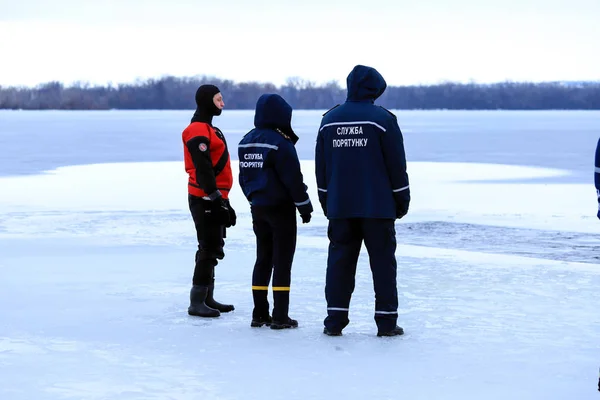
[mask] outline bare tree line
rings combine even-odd
[[[0,87],[0,109],[22,109],[33,110],[52,109],[75,110],[138,109],[195,109],[194,95],[198,86],[204,83],[215,83],[224,92],[228,109],[254,109],[256,101],[260,95],[267,92],[280,94],[296,109],[327,109],[345,100],[347,90],[335,82],[320,85],[298,78],[289,78],[286,84],[278,87],[269,83],[247,82],[238,83],[228,80],[205,77],[176,77],[169,76],[155,79],[141,80],[131,83],[101,86],[94,86],[83,83],[66,86],[59,82],[50,82],[34,87]],[[383,96],[378,100],[378,104],[391,109],[453,109],[476,110],[502,109],[523,110],[564,109],[600,110],[600,82],[563,83],[559,82],[538,83],[520,82],[506,82],[491,84],[466,84],[447,82],[433,85],[389,86]]]

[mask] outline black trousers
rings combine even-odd
[[[198,247],[195,257],[195,267],[192,281],[193,285],[202,285],[207,286],[214,283],[214,269],[220,259],[224,259],[224,250],[225,226],[214,222],[209,214],[204,213],[210,208],[211,202],[189,194],[188,198],[190,211],[193,219],[197,235]]]
[[[340,331],[349,324],[348,314],[351,297],[355,287],[355,277],[358,259],[363,240],[368,251],[374,286],[375,296],[375,314],[374,318],[379,331],[390,331],[396,326],[398,301],[396,275],[397,277],[397,264],[395,256],[396,242],[394,220],[390,219],[333,219],[329,221],[328,234],[330,242],[328,255],[325,291],[328,315],[324,322],[325,326],[331,331]]]
[[[256,238],[256,260],[253,271],[252,286],[254,304],[253,319],[269,316],[268,289],[272,274],[273,278],[272,286],[274,305],[272,317],[277,321],[285,321],[288,317],[291,276],[291,270],[296,247],[297,230],[296,211],[294,204],[275,206],[251,206],[253,228]]]

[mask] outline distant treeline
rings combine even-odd
[[[97,110],[114,109],[195,109],[194,95],[198,86],[204,83],[213,83],[222,90],[227,109],[254,109],[257,98],[264,93],[279,93],[296,109],[327,109],[345,100],[347,91],[336,82],[319,85],[297,78],[290,78],[286,84],[278,87],[272,84],[252,82],[236,83],[232,81],[206,77],[164,77],[126,84],[95,86],[83,83],[66,86],[58,82],[50,82],[33,88],[21,87],[0,87],[0,109],[34,109]],[[564,83],[526,83],[505,82],[492,84],[469,84],[445,83],[430,85],[390,86],[377,103],[391,109],[463,109],[467,110],[486,109],[535,110],[552,109],[600,109],[600,82]]]

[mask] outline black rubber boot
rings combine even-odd
[[[208,307],[215,309],[223,313],[231,312],[235,309],[233,305],[223,304],[220,303],[214,300],[214,283],[210,285],[209,284],[206,300],[205,302]]]
[[[396,326],[395,328],[390,331],[378,331],[377,336],[380,337],[386,337],[403,335],[404,333],[404,331],[402,327]]]
[[[188,309],[188,314],[194,316],[207,317],[212,318],[221,316],[219,310],[214,309],[206,305],[205,301],[207,297],[208,291],[208,286],[193,285],[190,294],[190,305]]]
[[[272,320],[270,327],[272,329],[278,330],[283,329],[297,328],[298,326],[298,321],[295,320],[288,317],[287,319],[280,321]]]

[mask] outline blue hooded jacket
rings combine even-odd
[[[255,127],[243,137],[238,146],[239,166],[239,182],[245,196],[253,206],[273,206],[293,203],[298,209],[300,214],[312,214],[313,208],[307,192],[307,187],[304,183],[299,160],[294,146],[298,138],[291,128],[292,108],[282,97],[276,94],[264,94],[257,100],[254,122]]]
[[[410,201],[410,194],[403,138],[395,116],[387,110],[374,104],[375,100],[384,93],[386,86],[385,79],[373,68],[357,64],[347,78],[347,99],[344,104],[337,106],[325,113],[320,125],[315,151],[316,175],[319,198],[323,210],[329,219],[354,218],[396,218],[397,204],[405,204],[407,209]]]
[[[600,139],[599,139],[596,150],[595,157],[595,187],[597,192],[598,202],[599,203],[598,207],[598,211],[597,215],[600,220]]]

